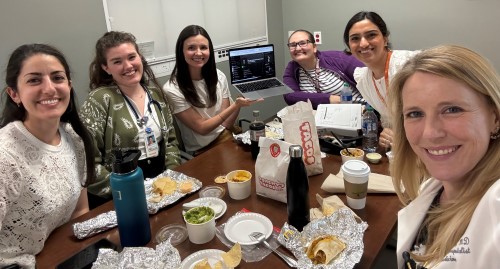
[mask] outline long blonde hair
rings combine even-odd
[[[393,153],[395,157],[390,168],[397,194],[402,203],[406,205],[418,196],[421,183],[429,177],[429,173],[423,163],[412,150],[406,136],[402,111],[402,90],[407,80],[416,72],[425,72],[454,80],[463,84],[485,96],[490,106],[496,111],[498,119],[500,108],[500,78],[498,74],[489,62],[473,51],[456,45],[442,45],[425,50],[415,56],[407,62],[390,83],[389,96],[389,108],[391,115],[394,134]],[[500,139],[494,140],[492,139],[486,153],[474,168],[465,175],[468,179],[460,190],[456,200],[429,211],[429,216],[426,222],[428,229],[428,236],[425,255],[413,255],[416,260],[429,262],[432,266],[438,264],[456,244],[464,233],[479,202],[488,189],[500,178],[500,169],[498,169],[498,161],[500,157]]]

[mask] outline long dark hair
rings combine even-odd
[[[366,19],[370,21],[378,27],[381,32],[383,36],[387,38],[390,34],[390,33],[385,22],[380,15],[375,12],[369,11],[360,11],[353,16],[348,22],[345,28],[343,36],[344,42],[347,48],[343,51],[350,56],[352,54],[350,50],[349,43],[349,32],[353,25],[358,22]],[[387,49],[391,49],[392,45],[389,41],[387,44]]]
[[[161,87],[156,78],[151,68],[139,50],[135,36],[129,33],[117,31],[111,31],[104,34],[97,42],[95,46],[95,56],[89,67],[90,83],[89,87],[91,91],[99,87],[113,85],[114,83],[113,77],[102,69],[102,65],[107,66],[106,54],[107,50],[125,43],[129,43],[133,45],[141,60],[143,67],[143,74],[140,83],[143,85],[149,85],[149,83],[153,83],[156,88],[161,91]],[[166,100],[165,96],[162,97]]]
[[[172,83],[176,83],[186,99],[191,105],[201,108],[214,106],[217,100],[216,90],[218,79],[215,61],[213,43],[208,33],[203,27],[196,25],[189,25],[182,30],[176,43],[176,63],[169,80]],[[186,39],[198,35],[202,35],[208,40],[209,44],[210,55],[207,63],[202,68],[202,76],[207,86],[207,91],[209,99],[207,105],[203,104],[199,98],[195,88],[189,71],[189,67],[185,59],[183,51],[183,46]]]
[[[17,92],[18,90],[17,81],[24,64],[27,59],[35,55],[40,54],[49,55],[54,57],[63,65],[68,81],[71,81],[71,75],[69,66],[63,54],[57,49],[51,46],[44,44],[27,44],[21,46],[14,50],[9,59],[6,71],[6,86]],[[70,123],[73,129],[81,138],[85,146],[86,162],[86,167],[87,177],[84,186],[85,187],[94,182],[95,178],[94,164],[95,164],[93,145],[93,138],[87,130],[80,119],[76,103],[75,92],[71,85],[70,94],[70,99],[68,107],[61,117],[61,122]],[[0,128],[2,128],[12,121],[25,121],[27,113],[23,105],[18,106],[4,91],[3,96],[5,99],[4,108],[0,124]]]

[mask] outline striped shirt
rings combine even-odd
[[[315,70],[304,70],[303,68],[299,68],[299,86],[302,91],[306,92],[317,93],[315,86],[317,80],[319,83],[319,88],[322,93],[327,93],[333,95],[341,96],[342,87],[345,81],[340,78],[337,74],[331,71],[324,68],[320,68],[318,73],[318,75]],[[353,102],[357,104],[356,100],[362,99],[361,95],[357,90],[353,90]],[[320,79],[316,79],[317,74]]]

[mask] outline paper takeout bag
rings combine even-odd
[[[375,173],[370,173],[368,183],[368,188],[367,193],[396,193],[392,182],[392,177]],[[345,191],[342,171],[341,169],[337,175],[331,174],[326,178],[321,187],[321,189],[331,193],[344,193]]]
[[[287,202],[286,189],[286,179],[288,167],[290,161],[289,148],[292,144],[280,140],[264,137],[259,137],[259,144],[260,150],[255,165],[256,193],[259,195],[263,196],[286,203]]]
[[[308,176],[316,175],[323,173],[323,169],[319,142],[313,110],[311,103],[309,102],[297,102],[296,104],[286,107],[276,114],[282,119],[283,125],[284,140],[290,143],[302,146],[303,150],[303,157]]]

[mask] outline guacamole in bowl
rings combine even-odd
[[[196,207],[189,210],[184,214],[184,217],[185,221],[191,224],[202,224],[211,220],[215,215],[214,211],[212,208],[205,206],[199,206],[201,207]]]

